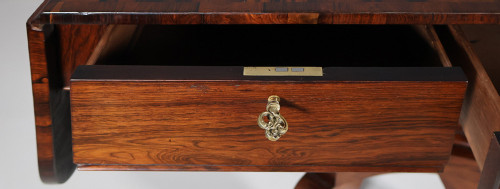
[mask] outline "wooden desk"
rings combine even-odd
[[[480,167],[485,165],[492,133],[500,130],[500,102],[498,93],[489,77],[492,73],[485,69],[457,24],[500,24],[500,2],[421,1],[375,2],[330,0],[309,2],[199,1],[93,1],[47,0],[40,7],[27,22],[35,109],[39,166],[41,177],[44,182],[65,182],[76,168],[75,159],[80,169],[97,170],[143,170],[147,169],[164,170],[174,170],[161,159],[159,164],[152,161],[126,161],[131,157],[135,158],[137,154],[114,154],[116,159],[103,159],[101,155],[91,156],[80,156],[85,151],[79,151],[98,141],[94,139],[79,144],[81,137],[91,137],[100,133],[86,133],[82,125],[73,126],[73,133],[71,122],[79,124],[77,114],[71,116],[70,93],[71,77],[78,66],[115,62],[118,66],[125,61],[135,65],[143,60],[157,64],[166,64],[159,57],[163,51],[146,50],[157,44],[160,50],[172,50],[155,42],[165,40],[178,44],[183,43],[161,35],[160,31],[178,35],[182,39],[189,42],[188,47],[204,47],[191,38],[180,35],[195,31],[206,31],[195,35],[223,37],[226,44],[234,44],[228,36],[237,36],[233,31],[220,36],[217,28],[239,32],[247,32],[246,36],[260,36],[246,42],[259,48],[253,41],[266,40],[260,48],[266,49],[266,42],[274,40],[262,30],[280,36],[299,36],[300,44],[290,43],[286,50],[277,49],[277,53],[267,53],[266,57],[297,57],[289,60],[294,63],[274,61],[278,67],[289,66],[304,66],[307,56],[319,62],[311,64],[321,67],[344,66],[370,67],[377,66],[422,66],[429,64],[439,67],[461,66],[467,75],[469,84],[460,116],[460,121]],[[400,159],[375,158],[371,161],[353,160],[327,167],[325,159],[319,160],[320,155],[302,163],[305,167],[291,168],[298,165],[275,161],[266,169],[241,166],[236,169],[220,168],[212,165],[214,157],[207,156],[203,161],[210,163],[202,169],[253,171],[283,171],[287,170],[332,172],[341,171],[441,171],[449,156],[453,140],[454,120],[457,120],[465,85],[464,80],[445,73],[444,68],[435,68],[444,78],[435,78],[430,81],[444,84],[433,97],[454,98],[445,105],[437,103],[424,106],[415,113],[434,113],[405,124],[402,118],[386,119],[386,126],[403,125],[404,127],[387,132],[401,132],[400,146],[394,146],[395,152],[389,155]],[[207,62],[202,65],[251,66],[267,66],[265,61],[248,63],[238,59],[235,49],[220,45],[231,59],[225,63],[221,57],[211,57],[222,62]],[[303,36],[312,30],[317,30],[315,40],[331,40],[332,45],[321,48]],[[192,56],[186,51],[178,51],[194,62],[182,63],[191,66],[200,66],[200,60],[195,57],[205,52],[200,50]],[[406,77],[395,81],[426,81],[425,73],[416,72],[416,77]],[[404,157],[394,155],[403,152],[403,147],[410,147],[414,156]],[[382,75],[364,78],[363,82],[381,81],[386,82],[391,78],[380,79]],[[389,49],[405,55],[395,58],[385,55],[384,49]],[[362,141],[347,137],[343,142],[351,140],[352,145],[361,145],[356,149],[366,148]],[[324,31],[340,33],[347,38],[328,38]],[[375,44],[372,49],[360,49],[362,56],[348,54],[369,44]],[[409,131],[411,127],[421,129],[427,123],[437,130]],[[417,86],[432,92],[438,91],[434,84]],[[312,46],[327,56],[317,56],[304,45]],[[385,45],[376,39],[391,39],[401,35],[401,40],[390,41]],[[342,52],[333,60],[327,58],[329,52]],[[350,81],[359,77],[346,77],[327,81]],[[394,115],[401,116],[404,109],[396,105]],[[344,26],[338,24],[381,24],[366,26]],[[200,166],[183,167],[183,170],[201,170]],[[425,136],[440,137],[437,143],[433,143]],[[292,97],[284,97],[291,105],[298,101]],[[383,141],[390,141],[390,136],[376,135]],[[401,94],[419,94],[399,88]],[[373,119],[371,125],[380,124],[384,119]],[[349,50],[348,45],[351,38],[353,44],[361,44]],[[121,59],[125,52],[132,52],[129,59]],[[352,120],[347,120],[343,128],[351,127]],[[294,139],[290,132],[282,141]],[[272,151],[273,155],[283,155],[287,152]],[[374,85],[371,90],[376,91],[384,85]],[[371,109],[366,112],[372,117],[376,111]],[[392,143],[385,143],[380,146],[388,149]],[[382,103],[399,96],[388,96]],[[375,126],[370,126],[371,133],[378,131]],[[182,160],[182,165],[189,165],[190,160]],[[406,118],[415,119],[417,115],[409,114]],[[253,35],[247,29],[258,28]],[[398,26],[380,26],[386,24],[402,24]],[[331,152],[322,155],[335,158]],[[248,56],[243,60],[253,60],[254,56]],[[378,63],[369,64],[368,57]],[[140,148],[124,145],[124,149]],[[354,35],[367,36],[361,40]],[[286,113],[301,116],[306,114],[295,114],[291,111]],[[309,154],[312,147],[308,147],[305,154]],[[103,73],[114,73],[113,68]],[[116,148],[117,143],[106,143]],[[255,48],[246,48],[255,54]],[[96,150],[96,153],[114,153]],[[148,143],[141,147],[152,148]],[[356,58],[357,63],[347,62]],[[247,46],[238,43],[240,49]],[[294,47],[303,48],[293,52]],[[416,95],[413,100],[424,97]],[[390,83],[386,87],[397,86]],[[78,142],[73,146],[71,140]],[[422,146],[417,148],[418,140]],[[335,99],[329,102],[341,102]],[[123,135],[114,135],[117,139]],[[276,144],[262,143],[271,146]],[[287,157],[301,156],[296,154]],[[397,65],[398,61],[405,64]],[[347,117],[354,115],[347,113]]]

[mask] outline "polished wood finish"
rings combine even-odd
[[[131,29],[127,26],[85,25],[34,25],[31,18],[28,24],[28,33],[37,33],[38,37],[29,36],[30,46],[30,56],[32,60],[32,72],[34,80],[33,88],[37,120],[37,135],[41,177],[44,182],[64,182],[71,174],[75,165],[71,162],[72,156],[69,144],[70,130],[68,92],[61,90],[68,85],[68,73],[72,73],[77,65],[90,64],[95,63],[96,59],[105,60],[114,52],[120,52],[121,50],[116,51],[114,47],[117,43],[112,42],[114,38],[119,40],[130,41],[132,45],[137,34],[142,32],[135,32],[133,38],[127,37],[120,37],[122,33],[130,33]],[[102,166],[86,165],[79,169],[98,169],[102,170],[125,169],[145,169],[145,165],[141,167],[133,166],[128,167],[113,165]],[[433,52],[425,50],[423,55],[431,57],[423,65],[439,65],[433,59]],[[353,171],[371,170],[359,167],[357,168],[335,168],[336,170]],[[402,27],[397,30],[412,38],[407,30]],[[240,170],[263,170],[258,167],[252,168],[240,167]],[[166,170],[166,167],[154,166],[150,170]],[[386,171],[395,171],[402,170],[405,168],[393,168],[387,167]],[[419,171],[434,171],[434,168],[418,168]],[[58,113],[49,113],[51,105]],[[424,41],[424,43],[435,44],[439,41]],[[52,83],[50,89],[53,93],[49,94],[48,83]],[[324,167],[325,171],[332,170],[332,167]],[[421,44],[417,50],[426,49]],[[52,124],[52,119],[57,120],[58,124]],[[410,66],[407,64],[399,64],[395,66]],[[77,38],[77,42],[69,39],[73,37]],[[410,168],[406,171],[413,171],[417,168]],[[50,53],[44,52],[45,48],[49,49]],[[424,34],[422,39],[429,39]],[[415,38],[411,44],[420,39]],[[42,125],[48,125],[48,127],[38,127]],[[49,71],[53,74],[48,78]],[[84,48],[78,44],[84,43]],[[44,61],[48,57],[51,61]],[[60,150],[61,146],[67,150]],[[181,170],[188,170],[185,166]],[[41,65],[37,62],[46,62]],[[202,169],[194,167],[193,170]],[[85,38],[89,40],[79,40]],[[30,45],[34,43],[39,45]],[[46,84],[38,84],[40,82]]]
[[[478,185],[481,173],[473,156],[471,149],[464,146],[468,146],[467,141],[457,133],[455,139],[454,147],[450,159],[446,165],[444,171],[439,173],[439,175],[446,189],[476,189]],[[296,188],[307,189],[326,188],[322,186],[332,183],[334,183],[335,187],[329,187],[329,189],[359,189],[366,178],[377,175],[386,174],[382,172],[339,172],[334,174],[326,173],[327,174],[319,173],[308,173],[302,177],[296,186]],[[321,175],[316,177],[315,174]]]
[[[71,133],[69,119],[69,93],[62,91],[61,78],[61,73],[57,70],[58,65],[56,47],[54,46],[56,38],[53,27],[48,25],[35,31],[29,24],[27,28],[28,36],[28,42],[30,57],[32,82],[34,101],[35,118],[39,173],[43,182],[48,183],[61,183],[66,181],[72,174],[75,168],[72,158]]]
[[[452,155],[443,172],[439,173],[439,175],[446,189],[477,189],[479,178],[480,180],[480,171],[475,160],[467,157]]]
[[[500,97],[495,87],[490,79],[479,58],[470,45],[459,26],[450,26],[449,28],[445,27],[438,27],[438,33],[445,47],[451,61],[456,66],[461,66],[467,75],[470,84],[463,105],[460,118],[460,122],[479,166],[482,170],[490,142],[492,132],[500,130],[500,102]]]
[[[59,37],[59,57],[61,62],[60,66],[61,66],[63,78],[64,86],[68,86],[71,75],[78,65],[86,65],[90,57],[96,48],[98,43],[103,35],[106,31],[108,27],[104,25],[57,25],[56,27]]]
[[[500,89],[500,64],[497,63],[500,62],[500,57],[497,55],[500,53],[500,49],[496,47],[498,47],[500,43],[500,35],[497,34],[500,33],[500,25],[461,25],[460,28],[462,29],[464,36],[470,43],[469,43],[472,48],[477,55],[490,79],[492,83],[495,87],[498,93]]]
[[[104,26],[69,26],[42,25],[33,23],[40,11],[48,2],[44,2],[41,6],[30,18],[27,23],[28,42],[31,68],[32,86],[33,91],[37,140],[38,163],[41,180],[46,183],[63,183],[71,176],[77,166],[73,163],[71,139],[71,129],[69,103],[69,92],[62,90],[76,66],[82,64],[87,57],[84,57],[92,52],[91,46],[85,45],[88,41],[92,45],[92,40],[100,38],[99,33],[94,33]]]
[[[100,39],[96,47],[87,61],[86,65],[92,65],[96,64],[97,60],[106,61],[106,57],[113,57],[113,54],[119,52],[129,52],[129,48],[135,46],[134,43],[136,42],[137,38],[141,32],[143,26],[131,25],[111,25],[107,27],[105,32]]]
[[[439,171],[447,161],[466,84],[458,68],[427,68],[425,72],[407,68],[349,68],[329,68],[324,70],[325,77],[272,77],[245,77],[233,67],[165,67],[85,66],[78,68],[71,81],[71,94],[74,158],[76,164],[109,167],[120,169],[119,165],[144,166],[148,169],[155,165],[161,166],[156,169],[175,170],[186,170],[251,171],[308,171],[329,172],[341,170],[404,171]],[[256,125],[257,116],[264,111],[268,96],[275,94],[282,98],[282,112],[291,127],[286,135],[276,142],[268,141],[264,136],[264,131]],[[441,73],[433,76],[431,69]]]
[[[44,182],[63,182],[72,174],[74,167],[71,151],[69,111],[69,92],[61,90],[67,86],[69,77],[78,65],[93,64],[110,57],[106,49],[113,49],[113,44],[119,44],[110,41],[114,33],[110,24],[132,24],[136,25],[153,24],[460,24],[469,23],[480,24],[491,23],[500,24],[499,3],[495,1],[470,1],[466,0],[450,1],[443,0],[433,1],[389,1],[379,2],[336,0],[329,0],[294,2],[243,2],[209,1],[202,0],[194,1],[178,1],[162,0],[158,1],[110,0],[99,1],[89,0],[74,1],[70,0],[46,0],[28,21],[28,33],[35,111],[39,162],[41,177]],[[439,39],[431,40],[430,46],[438,52],[440,62],[447,66],[451,63],[463,66],[473,81],[467,95],[461,121],[479,164],[482,167],[488,153],[489,137],[492,131],[498,131],[498,119],[499,115],[498,94],[489,83],[499,74],[492,74],[488,67],[485,72],[473,51],[469,49],[469,42],[457,28],[453,25],[450,43],[445,44],[446,53],[454,58],[449,61],[439,45]],[[158,166],[126,165],[92,165],[80,165],[80,169],[97,170],[112,170],[116,169],[127,170],[199,170],[203,169],[224,170],[224,166],[217,167],[195,166],[182,166],[178,167],[162,165]],[[379,168],[359,167],[324,167],[323,171],[339,170],[350,171],[373,171]],[[434,171],[436,168],[414,167],[407,171]],[[265,170],[258,167],[242,167],[237,168],[242,171]],[[385,167],[385,171],[399,171],[405,169],[400,167]],[[443,37],[438,30],[439,37]]]
[[[480,180],[478,185],[478,189],[496,189],[500,188],[500,132],[494,132],[491,138],[491,141],[489,149],[485,160],[483,169],[482,171]]]
[[[59,37],[60,35],[59,43],[61,67],[63,75],[64,89],[69,91],[69,80],[76,67],[82,65],[94,65],[98,59],[105,60],[107,59],[105,57],[113,56],[113,54],[127,48],[131,42],[136,31],[139,27],[135,25],[65,25],[57,25],[57,30]]]
[[[415,30],[421,33],[420,36],[421,36],[426,39],[425,41],[427,42],[429,46],[433,48],[436,53],[439,57],[441,64],[441,66],[446,67],[452,67],[451,61],[450,61],[442,44],[436,32],[434,27],[430,25],[426,25],[420,26],[422,25],[418,26],[414,26]]]
[[[37,15],[35,23],[44,24],[134,24],[138,23],[145,24],[496,24],[500,23],[500,3],[496,1],[445,0],[425,1],[399,0],[393,1],[332,0],[280,1],[246,1],[212,0],[179,1],[167,0],[143,1],[121,0],[106,0],[102,1],[92,0],[49,0],[41,13]]]
[[[480,175],[480,170],[475,160],[471,149],[465,137],[461,131],[461,127],[460,129],[455,135],[455,140],[449,162],[447,164],[443,172],[439,173],[439,175],[446,189],[476,189],[479,181]]]
[[[481,173],[473,156],[471,149],[464,146],[468,146],[467,142],[464,137],[463,138],[459,132],[455,136],[455,142],[450,159],[446,165],[444,171],[439,173],[439,175],[446,189],[476,189],[478,185]],[[340,172],[336,173],[308,173],[302,177],[295,188],[308,189],[326,188],[325,185],[330,189],[359,189],[366,178],[377,175],[386,174],[382,172]],[[328,184],[334,184],[334,187]]]
[[[350,171],[357,172],[362,172],[366,171],[371,172],[435,172],[442,171],[442,168],[432,167],[392,167],[388,166],[380,167],[356,166],[320,166],[314,167],[309,165],[305,166],[279,166],[275,165],[269,166],[259,166],[237,165],[232,166],[222,165],[165,165],[161,164],[147,165],[113,164],[115,165],[107,164],[79,164],[77,168],[80,171],[225,171],[248,172],[301,172],[304,170],[310,170],[316,172],[322,172],[326,173],[337,172],[346,172]]]

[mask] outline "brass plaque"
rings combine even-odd
[[[244,67],[243,75],[246,76],[323,76],[323,72],[322,67]]]

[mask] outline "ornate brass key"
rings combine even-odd
[[[288,128],[288,124],[284,117],[279,113],[280,107],[279,103],[280,99],[278,96],[274,95],[268,97],[268,103],[266,107],[266,112],[261,113],[258,119],[258,124],[262,129],[266,130],[265,134],[268,139],[272,141],[276,141],[283,135],[287,132]],[[269,122],[265,122],[264,118],[267,117]]]

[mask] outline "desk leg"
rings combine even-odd
[[[486,158],[481,175],[478,187],[478,189],[499,189],[500,185],[500,132],[494,132]]]
[[[306,173],[301,179],[295,187],[295,189],[330,189],[334,187],[335,185],[336,177],[336,173]]]
[[[363,180],[369,177],[376,175],[383,174],[378,172],[342,172],[340,173],[308,173],[302,177],[302,178],[298,183],[295,188],[298,189],[326,189],[324,188],[333,189],[356,189],[361,187]]]
[[[39,172],[41,180],[45,183],[63,183],[71,176],[74,171],[76,166],[73,162],[72,156],[71,135],[69,96],[68,91],[63,91],[60,79],[61,74],[58,68],[59,64],[57,58],[58,48],[57,44],[58,40],[54,25],[47,25],[35,27],[35,28],[28,24],[27,28],[32,80],[34,103],[38,162]]]

